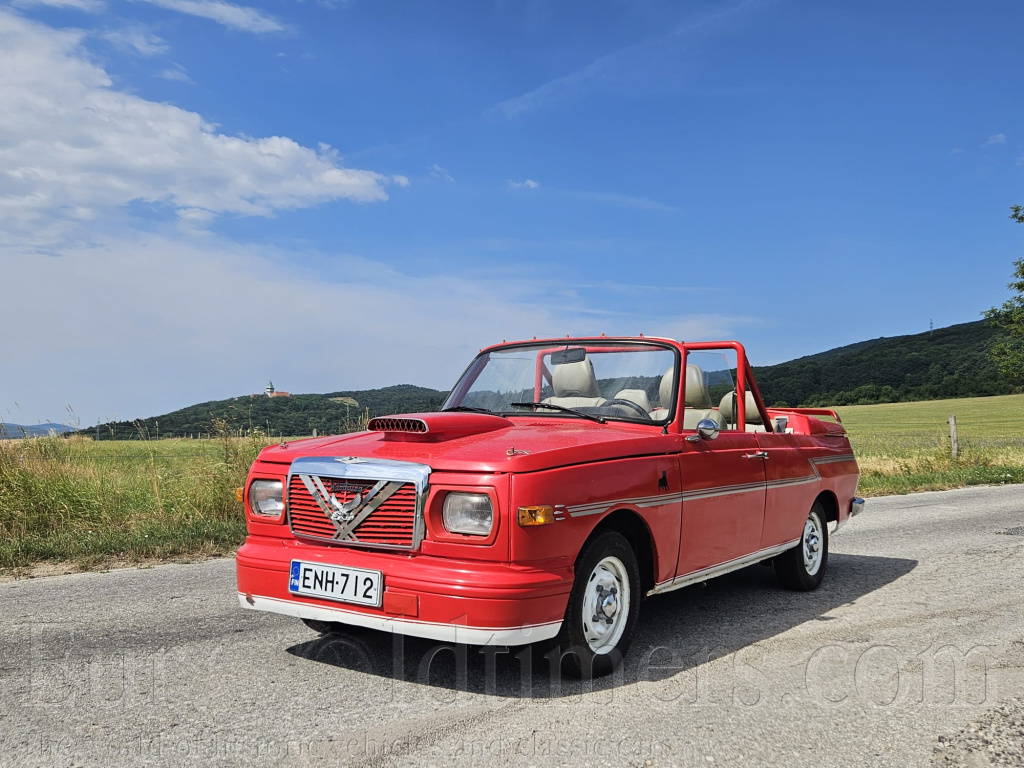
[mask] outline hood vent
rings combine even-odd
[[[367,427],[368,431],[391,432],[417,433],[421,434],[429,432],[428,424],[424,420],[416,418],[376,417],[369,421]]]
[[[459,412],[437,412],[412,415],[406,414],[374,418],[369,421],[367,427],[368,431],[382,433],[386,440],[435,442],[466,437],[513,427],[513,422],[496,415]]]

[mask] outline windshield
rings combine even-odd
[[[578,418],[580,414],[603,419],[664,422],[668,420],[676,378],[677,355],[672,349],[654,344],[595,342],[587,341],[555,346],[550,343],[499,349],[479,355],[455,387],[442,409],[482,410],[504,414],[528,414],[556,418]]]

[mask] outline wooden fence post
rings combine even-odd
[[[951,442],[952,456],[954,459],[958,458],[959,449],[956,419],[956,415],[951,415],[949,418],[950,434]]]

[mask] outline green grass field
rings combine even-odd
[[[977,484],[1024,483],[1024,394],[993,397],[842,407],[836,409],[849,433],[862,473],[860,488],[862,495],[872,496],[927,490],[938,490]],[[957,460],[952,460],[948,418],[956,415],[960,454]]]
[[[252,460],[267,441],[259,435],[243,438],[222,432],[215,440],[100,441],[80,437],[0,440],[0,572],[15,573],[42,562],[71,563],[84,570],[116,563],[182,559],[231,554],[244,539],[245,528],[241,505],[234,500],[234,489],[242,484]],[[860,493],[865,497],[981,484],[1024,483],[1024,395],[957,400],[845,407],[837,409],[849,433],[862,470]],[[950,456],[948,416],[957,415],[961,454],[956,461]]]

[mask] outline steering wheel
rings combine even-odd
[[[626,406],[636,412],[636,414],[648,420],[651,419],[650,415],[642,406],[627,399],[615,398],[605,402],[602,407],[618,405]]]

